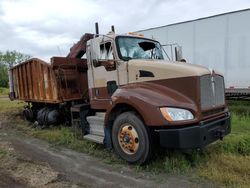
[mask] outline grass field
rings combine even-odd
[[[229,107],[232,114],[232,133],[223,140],[210,145],[200,152],[194,151],[187,153],[179,151],[167,150],[161,149],[155,154],[154,159],[149,164],[142,166],[132,166],[135,170],[142,171],[149,171],[155,174],[159,174],[159,173],[192,175],[194,177],[194,181],[199,181],[202,179],[209,180],[218,185],[233,187],[249,187],[250,183],[250,102],[242,101],[228,101]],[[44,130],[32,128],[32,124],[25,121],[20,116],[16,116],[16,118],[9,118],[9,125],[16,129],[21,131],[30,136],[32,136],[49,141],[51,143],[55,146],[65,146],[81,152],[88,153],[103,160],[105,163],[109,163],[113,165],[127,165],[124,161],[120,160],[114,153],[107,151],[100,145],[96,144],[80,139],[76,139],[70,127],[59,126]],[[23,103],[11,102],[8,99],[0,97],[0,113],[4,114],[7,117],[11,117],[24,105]]]
[[[0,87],[0,95],[8,95],[9,91],[9,89],[7,88]]]

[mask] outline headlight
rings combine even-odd
[[[194,117],[192,113],[188,110],[179,108],[165,107],[161,108],[160,109],[160,110],[165,119],[169,121],[177,121],[186,120],[190,120],[194,119]]]

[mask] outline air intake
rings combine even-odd
[[[225,91],[224,80],[223,76],[217,75],[205,75],[200,77],[200,85],[201,103],[201,109],[203,110],[215,107],[220,106],[225,104]]]

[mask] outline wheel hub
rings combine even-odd
[[[124,124],[126,125],[121,126],[121,128],[119,132],[118,133],[118,138],[120,146],[124,152],[131,155],[137,152],[139,145],[139,139],[138,134],[136,130],[133,126],[129,124]]]
[[[129,134],[125,134],[124,138],[123,139],[123,140],[125,143],[129,143],[130,141],[130,139],[128,135]]]

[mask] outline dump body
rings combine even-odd
[[[13,90],[15,94],[12,97],[12,99],[16,99],[33,102],[44,102],[57,103],[61,101],[58,94],[58,87],[55,75],[51,65],[39,59],[34,58],[25,62],[14,67],[9,71],[12,76],[13,80]]]
[[[87,66],[84,59],[77,59],[58,57],[53,57],[51,60],[52,64],[49,64],[39,59],[35,58],[31,59],[16,66],[10,69],[11,85],[13,93],[9,94],[11,99],[17,99],[22,100],[27,102],[58,103],[71,100],[79,100],[83,98],[83,94],[87,91],[88,86],[87,82],[86,69]]]

